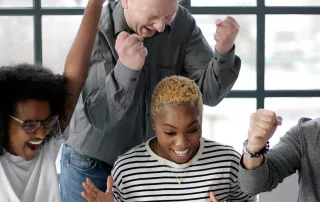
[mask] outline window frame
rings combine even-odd
[[[232,90],[227,97],[232,98],[256,98],[256,103],[257,109],[264,108],[264,102],[265,98],[270,97],[320,97],[320,90],[266,90],[265,87],[265,19],[267,14],[295,14],[320,15],[320,6],[312,6],[308,7],[304,6],[265,6],[265,0],[257,0],[257,6],[225,7],[197,7],[191,6],[191,0],[185,0],[180,3],[193,14],[202,15],[214,14],[217,15],[221,14],[223,15],[227,14],[231,15],[236,14],[252,14],[257,16],[257,45],[256,68],[256,90]],[[0,16],[33,16],[34,42],[34,62],[41,64],[43,59],[42,56],[42,16],[47,15],[82,15],[85,9],[81,7],[70,8],[56,7],[41,7],[41,0],[33,0],[33,7],[19,8],[4,7],[0,9]],[[109,2],[113,2],[115,0],[109,0]]]

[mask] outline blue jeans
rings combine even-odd
[[[98,189],[104,192],[106,189],[106,184],[108,176],[111,175],[112,166],[98,160],[80,154],[70,147],[64,144],[62,148],[61,165],[60,185],[62,200],[64,202],[86,202],[86,200],[82,197],[81,193],[84,189],[82,185],[86,178],[90,178],[95,185]]]

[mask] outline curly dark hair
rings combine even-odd
[[[8,133],[9,115],[15,114],[17,105],[18,103],[29,99],[42,100],[48,101],[50,105],[52,114],[63,114],[66,94],[66,79],[63,75],[55,74],[50,70],[39,65],[23,64],[0,67],[0,91],[2,94],[0,101],[0,156],[4,154],[8,149],[9,144]],[[59,124],[58,122],[53,128],[50,134],[46,138],[56,137],[61,136]]]

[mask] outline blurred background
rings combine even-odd
[[[183,6],[187,7],[194,16],[205,37],[214,50],[215,42],[213,36],[215,32],[215,22],[218,18],[223,19],[230,15],[236,19],[241,27],[236,42],[236,54],[243,60],[240,75],[230,94],[216,107],[204,107],[203,137],[234,146],[240,153],[242,149],[242,143],[246,138],[249,125],[250,114],[260,107],[273,110],[279,115],[283,117],[283,125],[279,127],[275,135],[271,140],[271,148],[288,129],[295,125],[301,116],[314,118],[320,115],[320,24],[320,0],[203,0],[183,0]],[[88,0],[0,0],[0,61],[0,65],[14,64],[22,62],[41,63],[58,73],[62,72],[66,55],[72,43],[81,20],[83,11]],[[295,175],[283,182],[273,193],[260,194],[260,202],[269,201],[277,202],[296,201],[297,197],[297,176]]]

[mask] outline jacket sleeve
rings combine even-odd
[[[91,60],[91,65],[89,74],[82,92],[82,97],[86,116],[91,124],[99,130],[104,131],[105,122],[111,128],[121,120],[132,102],[139,77],[139,71],[133,71],[123,65],[118,61],[114,62],[113,59],[111,49],[108,44],[103,33],[100,30],[97,34]]]
[[[299,137],[300,129],[300,121],[298,125],[292,128],[281,138],[279,143],[269,150],[265,157],[265,160],[262,165],[258,168],[254,170],[248,170],[244,167],[242,159],[240,168],[239,179],[241,188],[247,193],[252,194],[257,194],[263,192],[270,191],[275,188],[287,177],[299,170],[301,165],[301,142]]]
[[[200,29],[196,24],[195,20],[190,14],[188,16],[191,27],[186,46],[185,55],[185,63],[184,70],[189,77],[197,82],[203,95],[203,100],[204,104],[211,106],[217,105],[223,98],[227,96],[236,81],[238,77],[241,65],[241,61],[239,57],[235,55],[235,45],[227,54],[221,54],[216,51],[214,52],[207,42]]]

